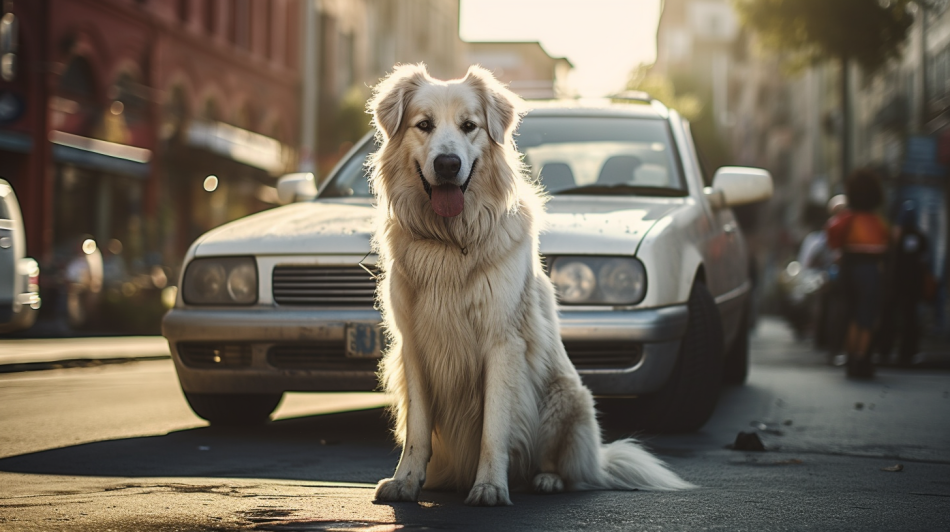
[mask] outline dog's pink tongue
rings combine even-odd
[[[432,207],[437,214],[444,217],[454,217],[462,212],[464,201],[464,196],[459,186],[449,184],[432,187],[431,199]]]

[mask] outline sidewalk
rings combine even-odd
[[[803,339],[796,339],[786,320],[776,315],[764,315],[760,317],[752,336],[752,353],[763,351],[781,353],[780,358],[796,362],[823,363],[829,358],[828,351],[816,349],[811,338]],[[913,358],[912,369],[932,369],[945,370],[950,369],[950,337],[933,334],[927,334],[920,338],[919,351]],[[896,345],[888,361],[882,361],[879,355],[875,355],[875,364],[891,367],[897,363]]]
[[[42,339],[8,339],[0,340],[0,373],[92,365],[139,360],[152,360],[170,358],[170,353],[167,342],[162,336],[144,336],[142,337],[93,337]]]

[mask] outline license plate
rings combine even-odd
[[[384,344],[384,336],[379,325],[373,324],[369,324],[351,323],[346,325],[345,329],[346,343],[346,357],[351,358],[380,358]]]

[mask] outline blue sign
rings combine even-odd
[[[947,167],[938,163],[938,151],[937,138],[930,136],[910,136],[907,141],[904,160],[901,171],[907,176],[926,177],[945,177],[947,173]]]
[[[0,91],[0,125],[9,125],[14,123],[22,117],[26,107],[22,98],[9,91]]]
[[[946,229],[948,225],[947,212],[944,192],[942,188],[926,185],[902,185],[897,191],[894,205],[896,210],[900,208],[905,201],[912,201],[915,205],[917,226],[927,235],[930,242],[930,249],[929,258],[931,271],[937,278],[942,279],[945,268],[945,262],[947,258],[947,234]]]

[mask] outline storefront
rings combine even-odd
[[[162,233],[164,260],[178,266],[191,243],[203,233],[222,224],[274,206],[277,202],[275,185],[277,177],[290,169],[296,156],[295,151],[276,139],[216,120],[214,105],[206,105],[197,118],[189,120],[182,89],[172,89],[165,109],[164,132],[160,161],[161,187],[158,218]]]

